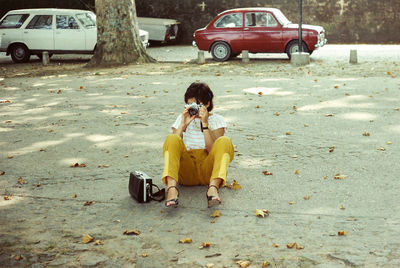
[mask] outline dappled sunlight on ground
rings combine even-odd
[[[338,115],[338,117],[350,120],[367,121],[375,120],[378,116],[374,114],[368,113],[356,112],[352,112],[354,113],[346,113]]]
[[[359,103],[355,103],[353,102],[359,101],[363,101],[368,100],[368,96],[358,95],[356,96],[351,96],[335,100],[325,101],[318,103],[319,104],[306,105],[298,108],[299,111],[313,111],[331,108],[372,108],[375,104],[371,102]]]
[[[249,88],[243,89],[244,92],[257,95],[273,95],[282,96],[286,96],[294,94],[294,92],[288,91],[286,91],[281,88],[271,88],[261,87],[257,87],[255,88]]]

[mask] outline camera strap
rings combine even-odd
[[[150,196],[152,200],[154,200],[160,202],[165,199],[165,188],[164,188],[160,190],[160,189],[157,185],[153,184],[151,184],[152,187],[156,187],[158,190],[158,191],[154,193]]]

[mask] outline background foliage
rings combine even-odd
[[[386,0],[382,1],[370,0],[303,0],[303,23],[320,25],[325,28],[329,43],[400,43],[400,36],[397,31],[400,27],[400,0]],[[265,7],[278,7],[292,21],[297,23],[297,11],[298,0],[221,0],[217,1],[213,0],[136,0],[137,14],[143,17],[175,18],[181,22],[180,42],[191,43],[194,30],[205,26],[217,14],[227,9],[252,6]],[[23,8],[48,7],[90,9],[94,11],[94,0],[0,0],[0,16],[4,15],[8,10]]]

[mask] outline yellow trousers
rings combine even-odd
[[[234,149],[230,138],[223,136],[218,138],[214,143],[209,154],[206,149],[195,149],[187,150],[181,137],[175,134],[169,134],[166,139],[163,147],[164,163],[164,169],[162,177],[163,182],[166,184],[166,177],[170,177],[177,181],[179,184],[191,186],[194,185],[207,185],[214,179],[219,178],[223,180],[223,184],[221,186],[225,185],[228,167],[234,156]]]

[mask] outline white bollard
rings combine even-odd
[[[251,60],[249,58],[249,54],[248,50],[243,50],[242,53],[242,61],[243,63],[247,63]]]
[[[45,52],[42,52],[42,64],[45,65],[49,64],[50,61],[49,54],[47,51],[43,51]]]
[[[198,51],[198,64],[204,64],[205,62],[205,58],[204,51]]]
[[[351,50],[350,51],[350,58],[349,62],[352,64],[356,64],[358,63],[357,50],[353,49]]]

